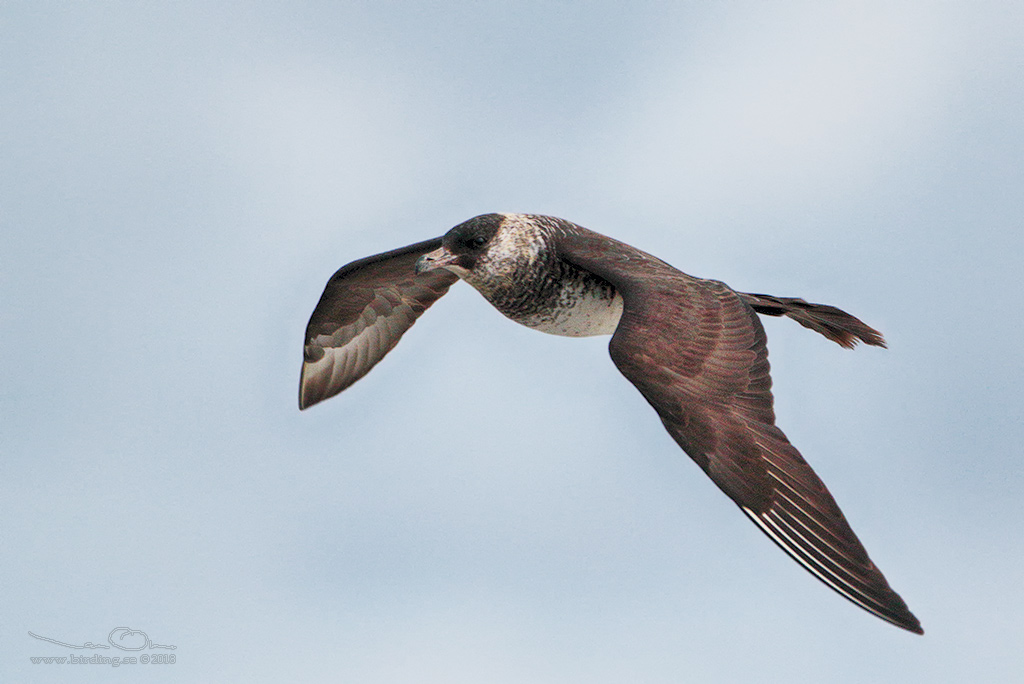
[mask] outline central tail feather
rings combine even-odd
[[[887,347],[882,334],[855,317],[833,306],[811,303],[799,298],[778,297],[761,294],[737,293],[758,314],[774,316],[787,316],[804,326],[821,334],[846,348],[854,348],[858,341],[873,346]]]

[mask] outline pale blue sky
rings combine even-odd
[[[1019,675],[1024,616],[1021,444],[1024,440],[1022,275],[1024,159],[1024,10],[1019,3],[639,3],[372,2],[4,3],[0,13],[0,542],[0,677],[5,681],[487,682],[727,682],[1008,681]],[[303,328],[329,274],[347,261],[438,235],[468,217],[493,210],[557,214],[640,247],[695,275],[721,279],[738,289],[807,298],[845,308],[885,332],[891,349],[846,351],[788,321],[767,320],[779,423],[828,484],[870,553],[927,629],[923,639],[886,625],[833,594],[766,540],[671,441],[645,402],[608,360],[605,340],[546,337],[506,321],[464,283],[433,307],[374,372],[338,398],[299,414],[296,398]],[[69,654],[26,633],[82,644],[124,625],[177,648],[175,665],[124,666],[31,664],[30,657]]]

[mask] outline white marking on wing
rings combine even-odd
[[[781,530],[777,529],[772,521],[763,519],[749,508],[741,507],[745,514],[782,548],[792,557],[822,581],[845,597],[869,612],[887,621],[899,626],[903,626],[887,614],[872,604],[882,605],[841,582],[838,578],[834,579],[803,557],[804,550]]]

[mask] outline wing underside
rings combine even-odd
[[[331,277],[307,327],[299,394],[299,407],[303,409],[339,393],[363,376],[390,351],[421,314],[443,295],[458,278],[449,271],[438,269],[419,274],[415,274],[415,263],[420,256],[437,248],[441,240],[437,238],[357,261],[343,267]]]

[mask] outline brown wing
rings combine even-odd
[[[340,269],[331,277],[306,329],[303,365],[300,378],[299,407],[303,409],[337,394],[362,377],[393,348],[420,315],[448,290],[458,277],[445,269],[436,269],[419,275],[415,274],[415,262],[422,255],[439,247],[442,239],[437,238],[350,263]]]
[[[609,281],[624,299],[624,312],[609,347],[614,363],[656,409],[670,435],[773,541],[826,584],[862,608],[902,628],[922,634],[920,624],[871,560],[823,483],[775,424],[765,334],[755,312],[733,291],[722,283],[693,278],[634,248],[575,228],[558,241],[562,258]]]

